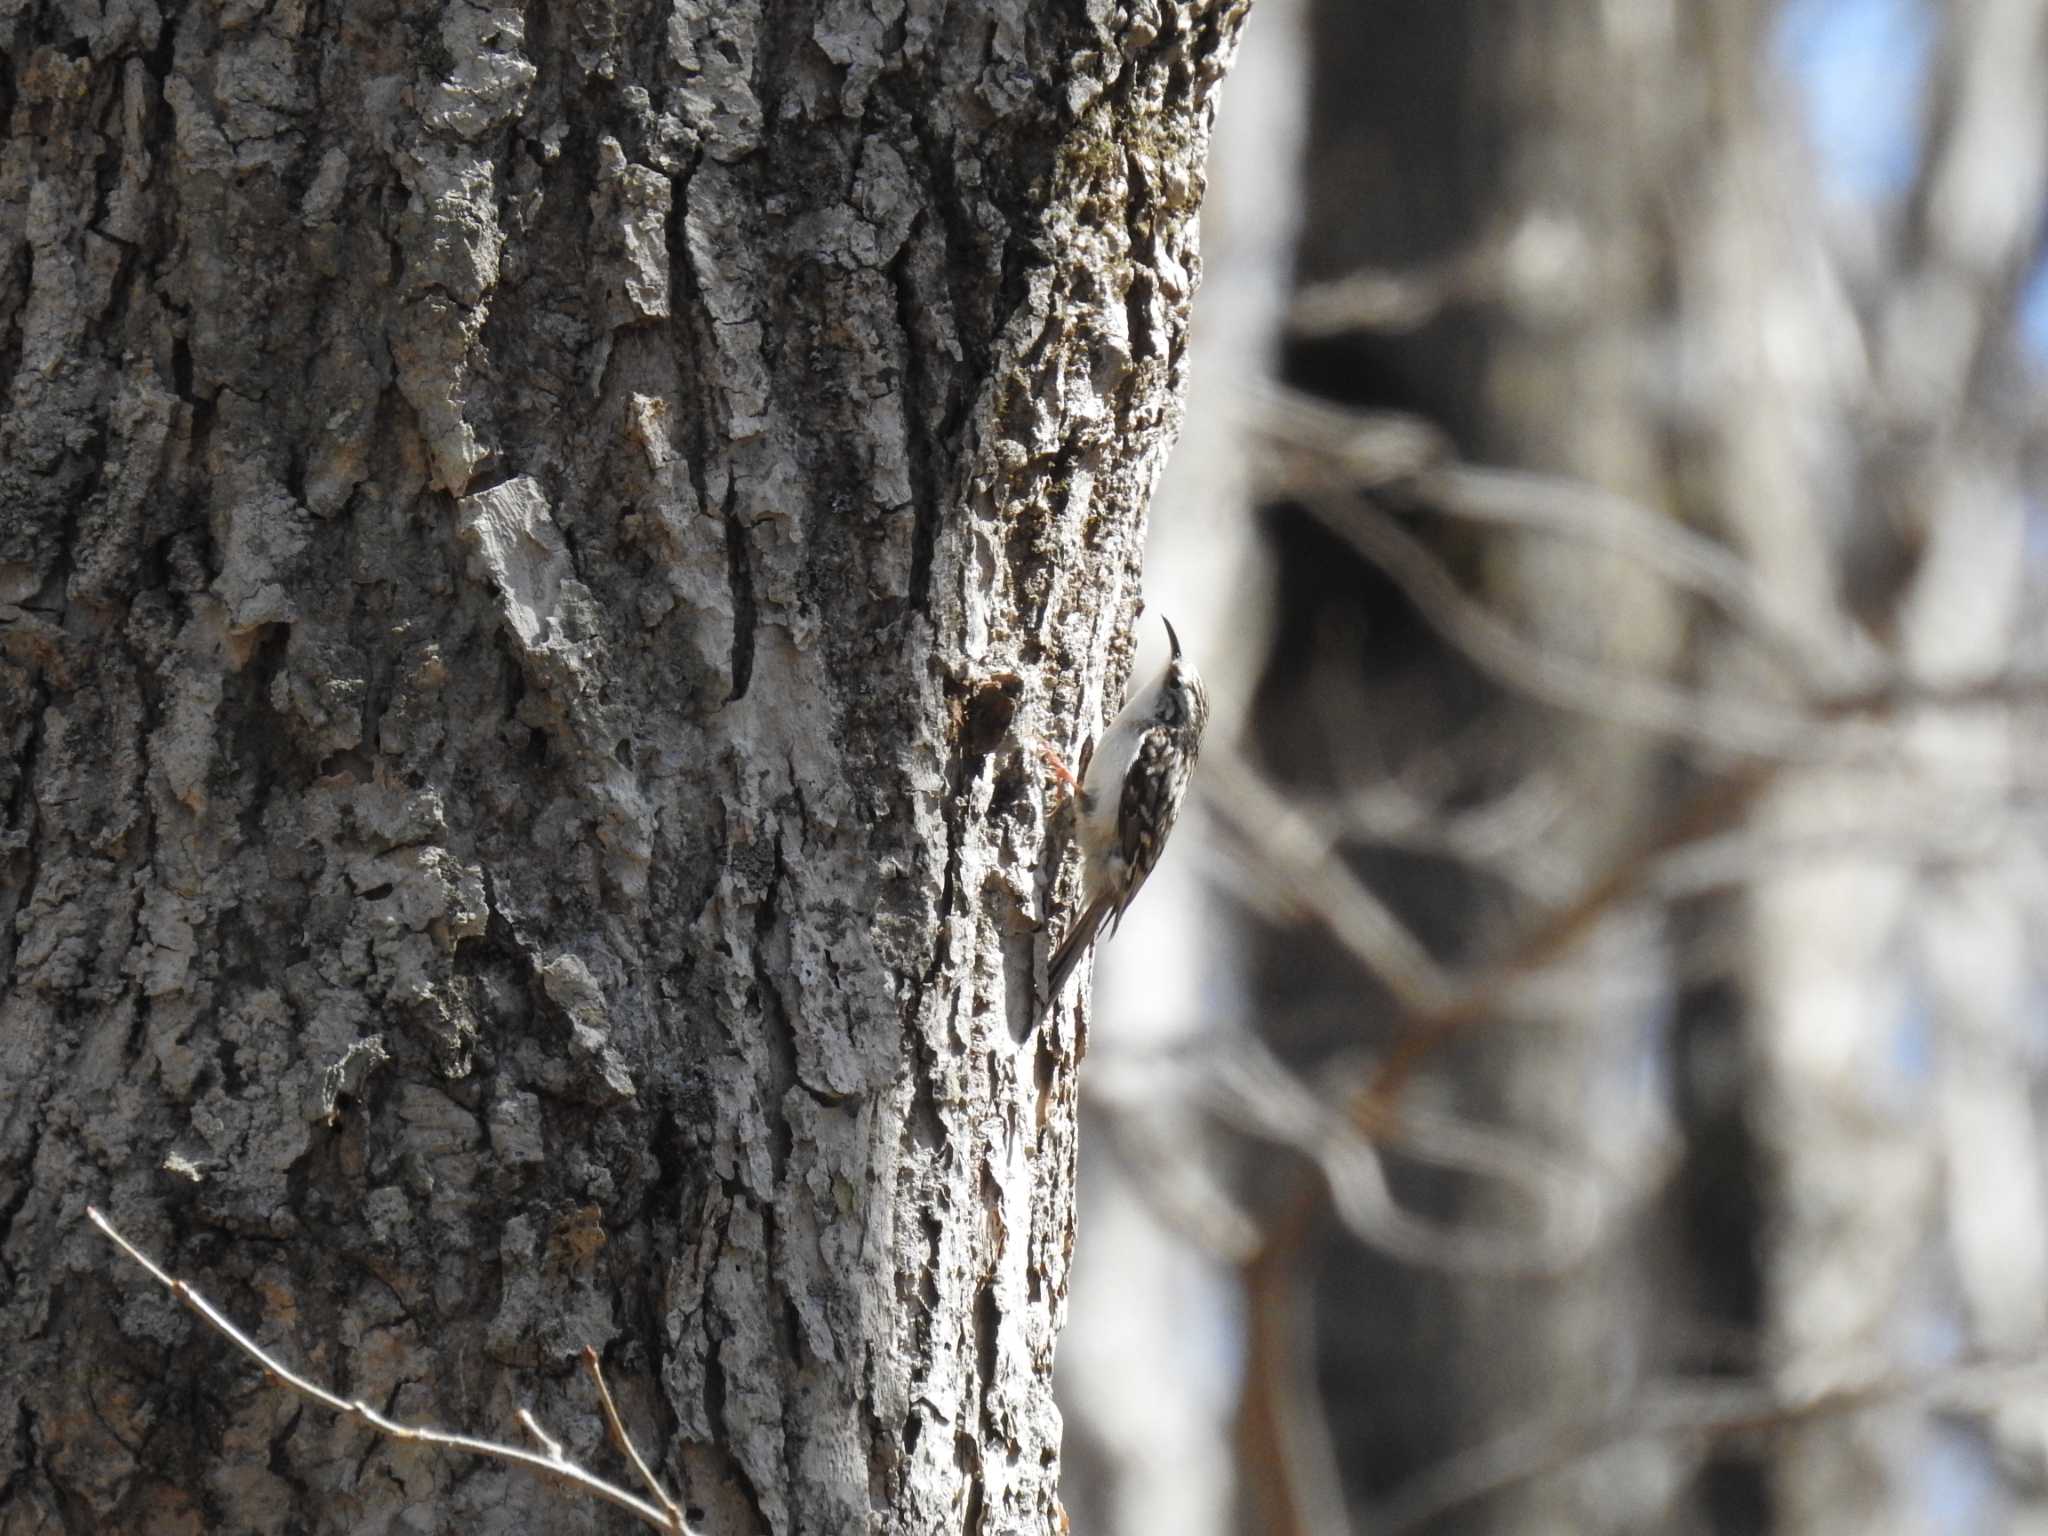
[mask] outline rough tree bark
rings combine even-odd
[[[0,7],[0,734],[0,1218],[0,1532],[612,1528],[516,1472],[377,1443],[268,1387],[80,1225],[91,1200],[311,1373],[399,1415],[506,1434],[521,1403],[586,1456],[602,1433],[570,1362],[585,1342],[604,1350],[635,1423],[710,1532],[1054,1530],[1059,1427],[1049,1387],[1073,1233],[1073,1026],[1029,1027],[1059,850],[1030,739],[1071,747],[1120,687],[1147,493],[1176,423],[1206,129],[1243,1],[514,5],[55,3]]]

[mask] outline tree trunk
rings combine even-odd
[[[1119,698],[1149,488],[1176,427],[1206,130],[1242,0],[1104,6],[590,5],[102,6],[69,0],[0,21],[0,380],[0,725],[10,757],[0,789],[0,1213],[0,1531],[590,1531],[617,1521],[508,1469],[382,1442],[271,1387],[80,1223],[91,1201],[308,1373],[397,1416],[505,1436],[523,1404],[579,1458],[605,1460],[575,1351],[602,1350],[631,1422],[708,1532],[1056,1530],[1059,1425],[1049,1386],[1073,1236],[1074,1024],[1033,1029],[1035,984],[1063,846],[1032,743],[1070,750]]]
[[[1692,12],[1536,3],[1499,5],[1393,0],[1364,28],[1341,2],[1317,8],[1317,87],[1301,270],[1315,284],[1363,273],[1400,273],[1423,303],[1412,316],[1368,314],[1354,330],[1298,338],[1288,362],[1292,382],[1345,404],[1429,421],[1463,457],[1559,475],[1661,506],[1670,500],[1661,401],[1642,387],[1644,352],[1669,319],[1660,200],[1700,147],[1701,126],[1677,84],[1695,67]],[[1656,917],[1643,917],[1571,949],[1548,987],[1524,987],[1448,1043],[1414,1097],[1500,1131],[1596,1189],[1616,1234],[1559,1277],[1448,1273],[1360,1250],[1356,1232],[1332,1232],[1311,1271],[1316,1370],[1345,1497],[1399,1525],[1409,1491],[1456,1453],[1541,1422],[1602,1423],[1662,1361],[1669,1303],[1646,1231],[1672,1137],[1646,1021],[1668,1006],[1674,984]],[[1549,813],[1519,866],[1537,878],[1517,889],[1444,847],[1362,846],[1355,865],[1452,973],[1482,974],[1539,923],[1544,906],[1584,888],[1657,825],[1671,757],[1662,738],[1513,694],[1437,634],[1407,595],[1352,559],[1318,523],[1283,523],[1283,627],[1257,737],[1310,802],[1377,784],[1435,783],[1445,830],[1460,811],[1537,787]],[[1684,630],[1668,589],[1628,557],[1464,522],[1411,516],[1404,526],[1536,649],[1628,675],[1668,672]],[[1677,1517],[1686,1468],[1667,1443],[1648,1437],[1427,1524],[1447,1531],[1637,1531]],[[1300,1018],[1271,1032],[1296,1059],[1321,1063],[1365,1035],[1384,1053],[1394,1041],[1349,957],[1305,964],[1298,934],[1273,946]],[[1475,1231],[1525,1233],[1536,1225],[1528,1186],[1419,1173],[1396,1159],[1417,1208]],[[1266,1507],[1269,1529],[1296,1529]]]

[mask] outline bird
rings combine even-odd
[[[1162,617],[1172,651],[1163,672],[1129,699],[1085,762],[1078,786],[1057,759],[1048,759],[1074,791],[1077,836],[1082,858],[1081,912],[1049,960],[1047,1011],[1057,1004],[1072,973],[1107,921],[1114,936],[1123,914],[1156,865],[1174,825],[1194,771],[1210,710],[1206,688],[1193,662],[1186,657],[1173,626]]]

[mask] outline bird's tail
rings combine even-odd
[[[1113,904],[1109,892],[1105,891],[1087,906],[1055,950],[1049,963],[1048,990],[1045,1008],[1048,1013],[1058,1003],[1075,968],[1089,950]]]

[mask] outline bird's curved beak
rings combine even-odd
[[[1171,659],[1177,663],[1182,657],[1181,645],[1171,623],[1162,615],[1162,621],[1167,631],[1171,648]]]

